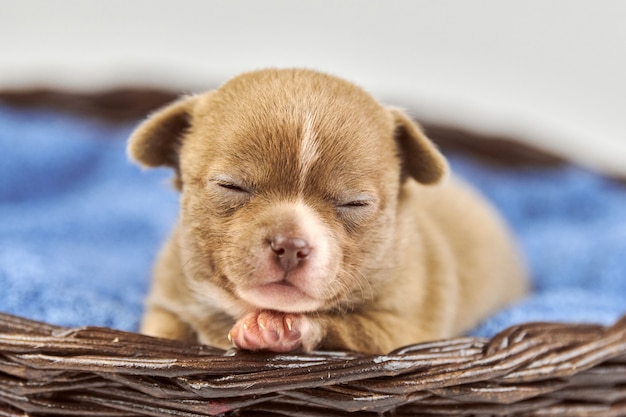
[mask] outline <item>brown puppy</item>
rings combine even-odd
[[[184,98],[160,110],[138,127],[130,139],[129,154],[145,166],[169,165],[176,171],[176,184],[181,192],[179,223],[160,255],[141,330],[150,335],[181,339],[196,337],[202,342],[226,348],[232,343],[243,349],[281,351],[323,349],[347,349],[379,354],[407,344],[453,336],[470,328],[496,309],[521,296],[525,289],[525,272],[513,242],[498,215],[468,187],[447,175],[447,162],[416,125],[399,110],[383,107],[358,87],[337,78],[309,70],[265,70],[240,75],[213,92]]]

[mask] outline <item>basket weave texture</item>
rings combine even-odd
[[[317,352],[310,354],[278,354],[225,351],[207,346],[192,345],[109,329],[88,327],[69,330],[0,313],[0,416],[196,416],[219,415],[258,416],[337,416],[360,415],[425,416],[488,415],[541,416],[626,416],[626,316],[612,326],[530,323],[512,327],[489,339],[466,337],[409,346],[385,355],[368,355],[346,352]]]

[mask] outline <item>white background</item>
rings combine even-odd
[[[402,104],[415,109],[422,118],[445,121],[493,133],[510,133],[610,172],[626,173],[626,1],[622,0],[243,0],[98,0],[0,0],[0,89],[36,86],[52,86],[88,90],[131,84],[164,86],[185,90],[201,89],[214,85],[239,72],[269,66],[303,66],[327,71],[352,80],[390,104]]]

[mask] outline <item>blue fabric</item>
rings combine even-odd
[[[178,196],[168,184],[170,173],[166,170],[143,171],[128,161],[125,152],[125,140],[134,126],[113,127],[50,112],[22,111],[0,107],[0,311],[61,325],[100,325],[126,330],[136,330],[149,280],[152,261],[176,218]],[[494,315],[473,331],[474,335],[490,336],[510,324],[539,320],[611,324],[626,311],[626,187],[589,172],[573,167],[555,169],[493,168],[456,155],[450,159],[456,172],[475,185],[500,208],[517,235],[531,267],[534,288],[532,294],[520,303]]]

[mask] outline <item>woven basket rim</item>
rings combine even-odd
[[[610,327],[591,324],[525,323],[507,328],[492,338],[462,337],[407,346],[384,355],[372,355],[350,352],[324,352],[279,354],[226,351],[209,346],[185,343],[100,327],[65,328],[0,313],[0,416],[73,414],[87,416],[104,415],[200,416],[205,415],[311,415],[344,416],[357,411],[362,415],[392,412],[396,415],[466,415],[475,414],[508,415],[626,415],[626,315]]]

